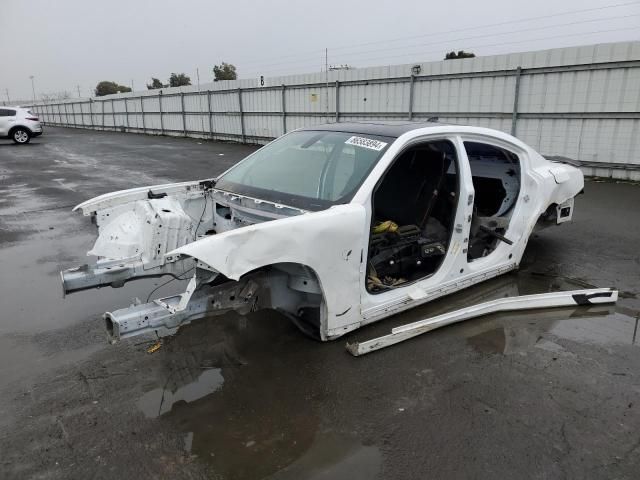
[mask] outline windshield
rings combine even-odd
[[[242,161],[217,180],[216,188],[309,210],[320,210],[336,204],[348,202],[381,156],[395,139],[390,137],[329,131],[297,131],[282,137],[259,150]]]

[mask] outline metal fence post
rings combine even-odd
[[[141,111],[142,125],[143,133],[147,134],[146,133],[145,119],[144,102],[144,97],[142,96],[140,96]]]
[[[213,122],[212,117],[213,119],[211,108],[211,93],[208,89],[207,92],[207,103],[208,113],[209,129],[209,133],[212,138],[213,136]]]
[[[241,136],[241,143],[245,143],[246,138],[245,135],[244,114],[242,100],[242,89],[238,87],[238,94],[239,112],[240,116]]]
[[[125,112],[126,126],[126,130],[129,130],[129,116],[128,107],[127,102],[128,104],[128,100],[125,96],[124,102]]]
[[[162,104],[162,89],[161,91],[160,89],[158,98],[159,102],[159,111],[160,125],[161,135],[164,135],[163,113]]]
[[[112,114],[113,126],[114,132],[116,129],[115,110],[114,105],[114,100],[112,97],[111,102]]]
[[[94,129],[95,129],[93,114],[93,109],[92,107],[93,101],[90,97],[89,102],[89,106],[90,120],[90,124],[93,130]]]
[[[518,105],[520,82],[522,69],[519,65],[516,70],[515,79],[514,96],[514,100],[512,116],[511,135],[515,136],[516,134],[517,123],[518,109]]]
[[[183,134],[186,138],[187,135],[186,122],[186,116],[184,100],[184,92],[180,92],[181,104],[182,117],[183,127]]]
[[[106,117],[105,113],[105,109],[104,107],[106,100],[102,100],[101,103],[101,111],[102,123],[102,130],[105,130],[105,117]]]
[[[408,111],[408,120],[412,121],[413,117],[413,113],[414,93],[415,75],[411,74],[410,78],[409,89]]]
[[[339,121],[339,82],[340,81],[336,80],[335,85],[335,122],[338,123]]]
[[[282,118],[282,122],[283,133],[284,135],[287,131],[286,118],[286,96],[285,94],[286,88],[285,84],[282,84],[281,96]]]

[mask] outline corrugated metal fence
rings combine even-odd
[[[33,106],[47,124],[75,127],[169,135],[179,135],[246,142],[263,143],[290,130],[319,123],[374,119],[419,120],[437,117],[439,121],[484,126],[510,132],[545,155],[564,157],[580,161],[586,174],[640,180],[640,42],[624,42],[458,60],[328,72],[315,74],[213,83],[202,86],[199,91],[192,87],[157,90],[55,103],[40,104]]]

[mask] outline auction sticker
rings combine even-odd
[[[344,143],[365,148],[377,151],[381,150],[387,146],[387,143],[376,140],[363,137],[356,136],[352,136]]]

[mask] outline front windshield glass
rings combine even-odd
[[[381,156],[395,139],[390,137],[329,131],[298,131],[287,135],[269,144],[248,157],[217,180],[216,188],[309,210],[320,210],[336,204],[348,202]]]

